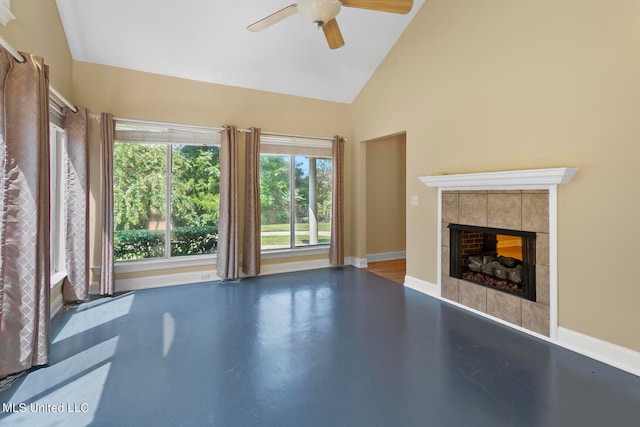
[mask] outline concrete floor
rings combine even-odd
[[[537,339],[403,287],[368,272],[348,267],[260,277],[235,283],[214,282],[140,291],[84,304],[60,314],[54,321],[50,366],[32,372],[0,396],[0,402],[26,405],[26,412],[0,413],[1,426],[414,426],[640,426],[640,378]]]

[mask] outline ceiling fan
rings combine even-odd
[[[413,5],[413,0],[298,0],[298,4],[292,4],[246,27],[249,31],[256,32],[260,31],[298,12],[315,24],[318,28],[322,28],[330,49],[336,49],[341,47],[345,44],[339,27],[335,18],[340,11],[342,6],[388,12],[403,14],[407,14],[411,9]]]

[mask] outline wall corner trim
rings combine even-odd
[[[367,258],[347,257],[345,259],[345,265],[351,265],[357,268],[367,268],[368,266],[367,262]]]
[[[441,298],[441,288],[439,285],[435,284],[416,278],[412,276],[406,275],[405,277],[404,286],[414,290],[436,298]]]

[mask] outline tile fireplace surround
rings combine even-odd
[[[442,195],[441,250],[441,296],[445,298],[537,333],[548,336],[550,331],[549,322],[549,224],[548,204],[549,196],[547,190],[508,190],[466,191],[443,191]],[[536,232],[536,301],[531,301],[462,279],[451,277],[449,271],[450,247],[448,227],[449,223]]]
[[[530,333],[556,339],[557,331],[557,185],[568,183],[578,170],[570,168],[543,169],[429,176],[419,178],[425,185],[439,188],[438,235],[439,253],[438,276],[438,296],[466,308]],[[466,225],[536,232],[536,302],[460,279],[449,276],[450,245],[448,225],[452,223]]]

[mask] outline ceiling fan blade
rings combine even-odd
[[[258,21],[248,26],[247,28],[249,31],[256,32],[261,31],[270,26],[296,13],[297,11],[297,4],[292,4]]]
[[[411,11],[413,4],[413,0],[340,0],[343,6],[349,7],[365,9],[402,14],[406,14]]]
[[[336,49],[342,47],[345,43],[342,36],[340,29],[337,22],[335,18],[333,18],[325,24],[322,28],[328,44],[331,49]]]

